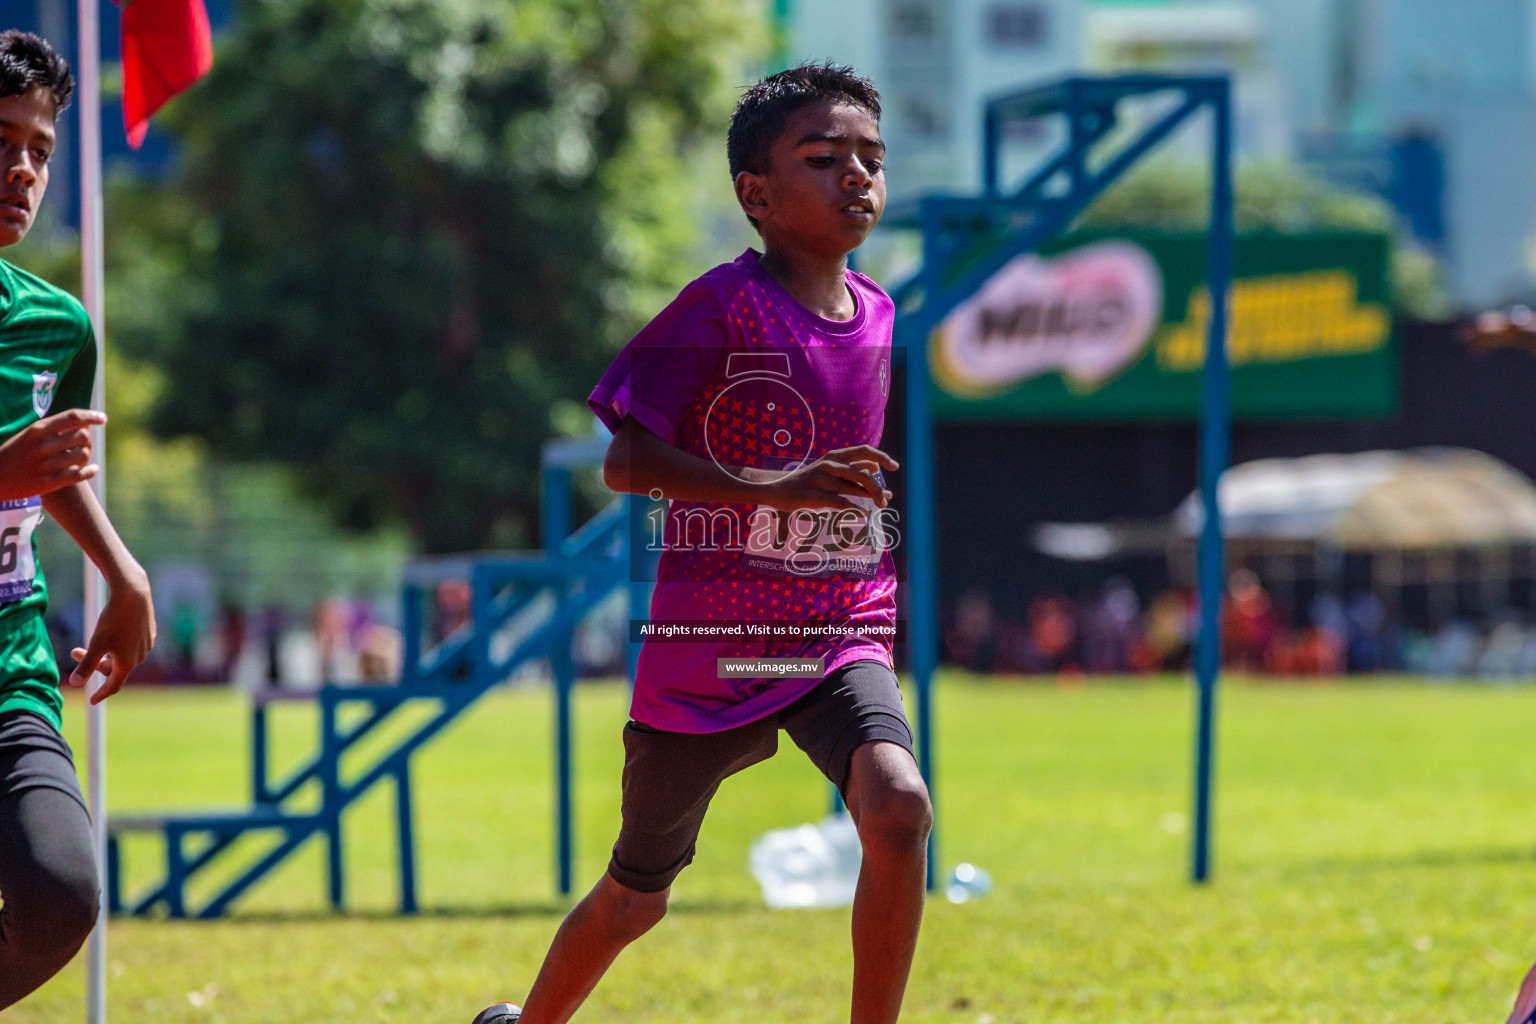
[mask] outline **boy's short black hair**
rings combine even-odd
[[[55,117],[67,107],[73,95],[75,83],[71,68],[46,40],[34,34],[13,29],[0,32],[0,99],[24,94],[39,86],[46,90],[53,100]]]
[[[759,174],[766,172],[771,148],[794,113],[807,104],[819,100],[839,100],[864,108],[878,121],[881,115],[879,92],[868,78],[858,75],[852,68],[828,62],[806,63],[768,76],[746,90],[739,100],[732,117],[727,136],[727,155],[732,180],[743,171]]]

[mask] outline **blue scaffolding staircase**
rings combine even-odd
[[[409,914],[418,910],[411,799],[411,757],[490,689],[530,663],[545,659],[550,668],[555,693],[557,887],[566,896],[572,884],[571,697],[575,676],[571,639],[580,620],[620,587],[642,608],[648,600],[646,565],[632,558],[629,539],[644,512],[645,500],[621,496],[573,533],[571,470],[601,461],[606,436],[548,444],[543,454],[543,551],[423,559],[407,568],[403,585],[401,679],[393,686],[323,686],[310,692],[268,691],[255,695],[251,710],[251,805],[224,811],[111,816],[108,821],[107,901],[111,913],[208,918],[224,915],[243,894],[313,837],[325,840],[329,902],[334,910],[344,907],[343,812],[381,783],[392,782],[395,796],[400,911]],[[319,712],[318,750],[284,778],[274,778],[269,761],[269,706],[278,701],[313,701]],[[126,898],[122,890],[122,837],[128,833],[159,834],[164,840],[164,874],[144,891]],[[447,581],[466,581],[471,593],[469,621],[433,642],[428,602]],[[278,838],[257,855],[238,841],[254,833]],[[201,879],[213,892],[194,907],[189,901],[189,887]],[[364,750],[363,740],[398,731],[380,750]],[[630,645],[630,674],[637,645]]]

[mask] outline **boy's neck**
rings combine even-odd
[[[834,257],[807,254],[765,244],[759,263],[765,272],[791,296],[813,313],[826,319],[838,321],[852,320],[858,308],[846,282],[847,254]]]

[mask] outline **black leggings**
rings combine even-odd
[[[0,1009],[12,1005],[43,984],[69,962],[90,933],[98,913],[100,893],[90,827],[68,745],[46,720],[29,711],[0,714],[0,921]]]

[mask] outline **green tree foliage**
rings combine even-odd
[[[106,322],[108,326],[105,373],[110,427],[105,431],[107,504],[120,531],[133,537],[135,522],[206,516],[208,503],[202,487],[207,468],[201,443],[194,437],[157,438],[150,427],[154,408],[167,389],[167,379],[155,365],[128,357],[115,341],[119,331],[143,337],[160,337],[177,330],[175,311],[165,302],[144,300],[175,287],[185,272],[186,257],[179,239],[186,234],[188,210],[165,193],[123,177],[113,177],[106,188]],[[36,229],[23,243],[4,252],[2,257],[81,297],[81,250],[74,234]],[[45,202],[43,215],[56,217],[59,211]]]
[[[286,467],[269,464],[224,465],[208,457],[205,444],[197,437],[158,438],[149,427],[155,406],[165,400],[172,383],[158,365],[126,356],[118,336],[160,337],[177,330],[177,309],[144,297],[163,295],[186,280],[191,210],[170,191],[128,177],[113,176],[106,186],[106,293],[107,355],[106,506],[117,531],[154,576],[166,566],[196,562],[212,573],[220,600],[250,609],[273,604],[302,609],[336,594],[377,597],[391,593],[410,541],[399,528],[358,534],[340,530],[313,501],[304,500]],[[24,242],[2,254],[6,259],[80,296],[81,253],[76,237],[58,231],[34,231]],[[46,519],[38,534],[39,560],[48,570],[53,603],[61,608],[83,600],[81,552],[56,523]],[[161,604],[162,632],[174,608]],[[44,205],[45,217],[58,209]]]
[[[725,180],[722,146],[691,144],[724,124],[750,18],[729,0],[246,0],[208,78],[173,109],[185,166],[176,188],[192,213],[173,233],[186,254],[184,276],[145,282],[144,301],[175,306],[176,315],[118,321],[113,336],[166,372],[153,422],[160,433],[202,437],[217,457],[286,462],[353,527],[403,518],[427,551],[529,542],[537,520],[538,447],[550,435],[583,427],[580,402],[623,339],[686,278],[690,195],[704,161]]]

